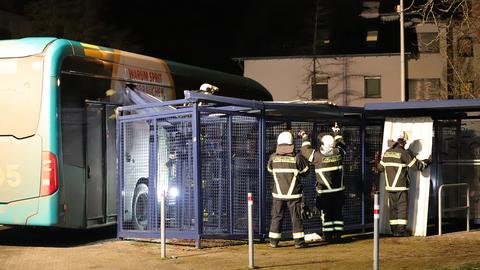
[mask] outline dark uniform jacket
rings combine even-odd
[[[419,160],[408,150],[404,149],[404,147],[397,143],[390,149],[386,150],[380,162],[377,167],[380,172],[385,172],[385,181],[386,185],[385,189],[388,191],[405,191],[409,189],[409,181],[408,169],[412,167],[421,171],[429,165],[425,161]]]
[[[290,147],[283,147],[281,145],[277,147],[277,151],[270,156],[267,167],[268,171],[273,175],[274,180],[272,190],[272,196],[277,199],[284,200],[298,199],[302,197],[303,186],[302,185],[299,178],[299,174],[303,174],[307,172],[309,168],[308,166],[308,162],[304,157],[299,154],[295,155],[292,151]]]
[[[336,136],[334,148],[329,153],[323,153],[319,150],[315,150],[311,145],[309,138],[305,136],[302,140],[302,145],[301,152],[304,157],[315,166],[316,186],[317,193],[327,193],[340,191],[345,189],[343,182],[343,158],[345,154],[345,145],[341,136]]]

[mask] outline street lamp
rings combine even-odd
[[[390,21],[399,20],[400,32],[400,81],[401,79],[400,86],[401,95],[400,97],[401,101],[405,101],[406,97],[405,96],[406,93],[405,88],[405,58],[404,35],[404,29],[405,25],[404,20],[404,15],[403,0],[399,0],[399,5],[396,6],[396,14],[392,13],[388,13],[380,14],[378,11],[378,6],[372,7],[368,7],[369,9],[362,12],[360,16],[366,19],[372,19],[380,17],[381,20],[386,21]]]

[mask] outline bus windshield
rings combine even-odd
[[[0,107],[3,111],[0,115],[0,136],[13,136],[17,138],[22,138],[34,135],[37,129],[41,104],[42,84],[43,57],[33,56],[32,57],[16,58],[8,58],[0,59]]]

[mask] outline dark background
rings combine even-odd
[[[359,17],[363,9],[362,0],[240,0],[212,0],[138,1],[90,0],[1,0],[0,6],[2,10],[26,16],[33,23],[31,32],[26,36],[52,36],[66,38],[143,54],[165,59],[238,74],[243,74],[241,66],[231,58],[242,57],[311,55],[313,51],[313,40],[316,16],[317,30],[329,34],[330,43],[328,47],[317,47],[316,54],[378,53],[399,51],[398,21],[387,23],[377,19],[369,20]],[[368,29],[379,29],[379,42],[374,46],[366,46],[365,36]],[[399,0],[380,0],[380,12],[391,12]]]

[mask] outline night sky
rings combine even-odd
[[[50,36],[61,37],[148,55],[165,59],[238,74],[242,74],[241,67],[231,59],[237,57],[307,55],[312,53],[316,0],[242,0],[222,1],[218,0],[132,1],[128,2],[109,0],[1,0],[0,9],[28,16],[33,22],[33,28],[29,36]],[[381,22],[361,19],[359,15],[363,9],[361,0],[319,0],[317,28],[329,32],[332,41],[330,48],[316,51],[320,54],[330,54],[384,52],[398,52],[398,23],[385,24]],[[365,28],[383,28],[379,35],[379,45],[374,48],[365,47]],[[381,0],[381,12],[393,10],[394,4],[397,0]]]

